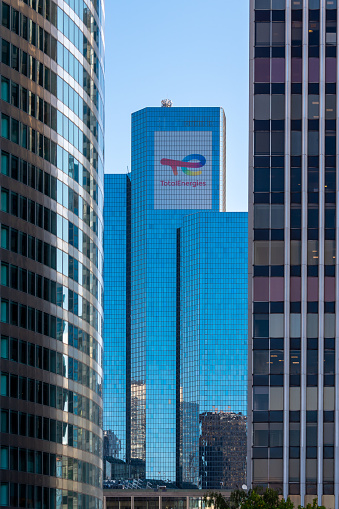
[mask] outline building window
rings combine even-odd
[[[1,481],[0,488],[0,506],[3,507],[7,507],[9,504],[9,488],[8,483],[2,482]]]
[[[7,115],[3,114],[2,113],[1,122],[1,136],[4,138],[9,139],[9,118]]]

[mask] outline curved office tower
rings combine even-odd
[[[103,114],[104,82],[104,0],[7,0],[1,2],[1,67],[1,130],[0,134],[1,164],[1,209],[0,213],[1,243],[0,255],[1,271],[0,297],[1,301],[1,393],[0,397],[1,419],[0,455],[1,459],[0,507],[100,509],[102,505],[102,364],[102,275],[104,119]]]

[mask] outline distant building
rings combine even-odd
[[[104,457],[119,458],[120,453],[121,449],[121,440],[119,440],[115,434],[115,433],[110,430],[105,430],[104,434],[103,447],[103,453]]]
[[[200,414],[199,419],[201,429],[200,438],[200,448],[199,465],[202,489],[214,489],[218,486],[224,489],[234,489],[241,488],[243,484],[246,484],[246,454],[247,428],[246,417],[242,415],[229,412],[207,412]]]
[[[115,460],[126,461],[129,433],[126,432],[127,421],[129,417],[127,400],[130,393],[129,373],[130,329],[130,306],[129,302],[130,286],[130,180],[128,175],[107,174],[104,176],[105,192],[104,221],[105,225],[104,242],[105,261],[104,266],[105,293],[104,306],[104,345],[105,349],[103,391],[105,395],[105,402],[103,408],[103,415],[105,436],[113,434],[119,444],[119,450],[116,450]],[[104,458],[108,451],[104,447]],[[112,458],[112,453],[107,455]]]
[[[207,482],[201,473],[203,416],[210,412],[246,413],[247,297],[247,213],[225,213],[225,117],[221,108],[166,108],[145,108],[132,115],[132,173],[128,175],[105,175],[105,335],[104,430],[112,430],[121,445],[116,457],[104,458],[112,462],[112,479],[126,487],[150,486],[164,484],[174,487],[205,487]],[[224,444],[220,455],[204,459],[209,486],[216,488],[229,480],[221,465],[228,463],[227,450]],[[119,470],[119,478],[115,469],[121,462],[127,467]],[[243,482],[246,468],[244,464],[239,483]],[[211,473],[214,468],[218,473],[213,477]]]

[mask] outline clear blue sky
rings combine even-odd
[[[106,0],[106,107],[105,170],[108,174],[125,172],[130,165],[130,118],[132,112],[148,106],[160,106],[161,99],[170,98],[175,106],[221,106],[225,109],[227,136],[227,211],[247,211],[248,132],[248,50],[249,8],[247,0],[174,0],[170,2],[151,0]]]

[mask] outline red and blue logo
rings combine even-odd
[[[165,158],[161,159],[161,164],[165,166],[170,166],[172,169],[175,176],[179,175],[178,174],[178,167],[180,167],[185,174],[189,176],[197,176],[202,174],[202,171],[194,171],[190,170],[190,169],[203,167],[206,163],[206,158],[199,154],[191,154],[187,156],[181,161],[179,160],[169,159]],[[194,160],[196,162],[190,162]]]

